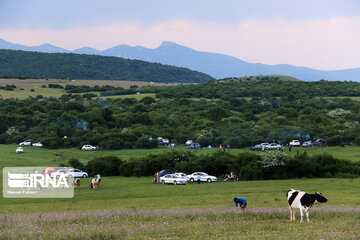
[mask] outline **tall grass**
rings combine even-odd
[[[60,213],[33,214],[24,216],[20,215],[0,215],[0,239],[7,239],[221,239],[354,239],[359,239],[360,235],[359,207],[355,208],[322,208],[311,211],[312,224],[288,221],[288,213],[286,208],[275,209],[257,208],[241,211],[232,208],[216,209],[190,209],[174,210],[152,209],[121,209],[114,211],[90,211],[74,213]]]

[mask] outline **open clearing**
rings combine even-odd
[[[97,85],[102,86],[108,85],[116,87],[121,87],[127,89],[131,87],[129,86],[136,85],[139,87],[151,85],[154,86],[165,86],[177,85],[175,84],[170,84],[150,82],[121,81],[101,80],[77,80],[55,79],[0,79],[0,86],[15,85],[16,89],[12,91],[7,91],[3,89],[0,89],[0,97],[5,99],[6,98],[12,98],[25,99],[29,97],[36,97],[41,94],[44,97],[60,97],[64,94],[67,94],[64,89],[48,88],[48,84],[57,84],[62,86],[71,85],[79,86],[84,85],[93,87]],[[137,98],[146,97],[139,95],[127,95],[127,97],[133,97]],[[99,94],[92,92],[86,92],[88,93]],[[45,84],[46,88],[41,87]],[[33,91],[30,90],[33,89]]]
[[[0,239],[195,239],[220,239],[360,239],[360,179],[303,179],[256,181],[223,182],[179,185],[152,184],[152,177],[102,177],[103,187],[99,190],[90,189],[89,185],[91,178],[81,179],[81,186],[75,189],[75,197],[71,199],[15,199],[1,198],[0,221]],[[65,152],[85,162],[97,156],[111,155],[126,159],[163,151],[171,151],[167,148],[85,152],[75,148],[54,150],[25,147],[25,154],[15,154],[16,144],[12,145],[0,145],[0,166],[56,166],[51,160],[54,152]],[[299,223],[299,212],[296,213],[296,222],[290,222],[285,194],[290,188],[299,189],[312,193],[317,191],[322,193],[330,200],[324,204],[315,204],[310,213],[311,224]],[[307,149],[309,154],[319,151],[336,152],[355,161],[360,152],[358,147],[335,148],[324,147],[317,149]],[[246,211],[235,210],[232,198],[243,195],[248,201],[248,207]],[[218,149],[201,149],[195,154],[200,154],[209,151],[218,151]],[[230,149],[234,153],[249,151],[244,149]],[[292,154],[297,154],[293,147]],[[177,147],[186,150],[182,145]]]

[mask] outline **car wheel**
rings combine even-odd
[[[177,181],[174,181],[174,185],[177,185]]]
[[[212,181],[211,180],[210,178],[208,179],[207,180],[208,183]]]
[[[165,184],[165,181],[163,179],[162,184]]]
[[[81,177],[86,178],[86,174],[85,174]]]
[[[194,182],[194,179],[192,178],[191,177],[190,182]]]

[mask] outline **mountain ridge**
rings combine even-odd
[[[159,46],[155,48],[148,48],[141,46],[131,46],[124,44],[119,45],[100,51],[94,48],[85,47],[76,49],[72,51],[54,46],[50,44],[45,44],[38,46],[30,47],[19,44],[14,44],[0,39],[0,48],[19,50],[45,52],[56,52],[110,56],[139,60],[186,68],[207,74],[217,79],[221,79],[231,77],[239,77],[261,75],[286,75],[307,81],[317,81],[323,79],[333,81],[337,80],[342,81],[360,81],[360,68],[356,68],[324,71],[326,70],[319,70],[306,67],[299,67],[288,64],[282,64],[270,65],[259,63],[250,63],[229,55],[218,53],[199,51],[169,41],[165,41]]]

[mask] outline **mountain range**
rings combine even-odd
[[[269,65],[258,63],[250,63],[228,55],[216,53],[198,51],[184,46],[179,45],[173,42],[163,42],[159,47],[152,49],[139,46],[120,45],[101,51],[93,48],[83,47],[72,51],[49,44],[43,44],[39,46],[33,46],[33,47],[16,44],[0,39],[0,49],[7,49],[53,53],[71,53],[110,56],[147,61],[187,68],[207,74],[217,79],[232,77],[238,77],[260,75],[288,75],[306,81],[317,81],[322,79],[332,81],[336,80],[343,81],[360,81],[360,68],[326,71],[303,67],[299,67],[286,64]]]

